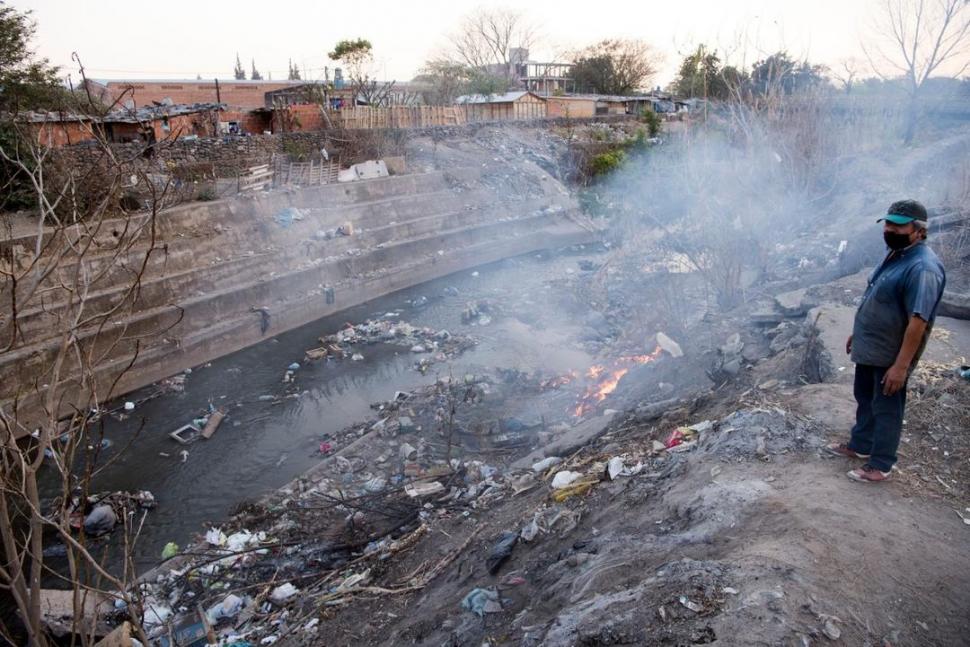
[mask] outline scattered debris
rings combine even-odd
[[[486,560],[486,565],[489,573],[493,575],[497,573],[503,563],[510,557],[519,538],[519,534],[511,531],[504,531],[491,550]]]
[[[502,611],[502,608],[498,592],[492,589],[486,589],[476,588],[471,591],[465,596],[461,602],[461,607],[481,617],[488,613],[497,613]]]

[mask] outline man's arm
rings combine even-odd
[[[903,342],[892,367],[888,369],[883,379],[883,393],[888,396],[893,395],[901,389],[906,381],[908,372],[914,356],[923,340],[927,324],[919,315],[914,314],[910,319],[905,332]]]

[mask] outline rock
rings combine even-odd
[[[736,376],[740,372],[741,368],[741,362],[739,358],[735,358],[726,362],[721,366],[721,370],[726,374],[732,376]]]
[[[812,308],[818,304],[808,297],[807,288],[803,288],[779,294],[775,298],[775,306],[787,317],[799,317],[803,316]]]
[[[970,320],[970,294],[959,294],[948,290],[944,292],[938,307],[937,315],[966,320]]]
[[[752,312],[749,316],[749,318],[752,323],[764,325],[777,324],[783,321],[786,317],[781,312],[765,310]]]

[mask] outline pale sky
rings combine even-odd
[[[768,53],[784,48],[794,57],[831,65],[850,57],[865,60],[858,42],[870,26],[879,0],[703,0],[616,2],[541,0],[518,4],[469,0],[375,0],[351,2],[296,0],[257,3],[173,0],[158,2],[107,0],[22,0],[9,3],[17,9],[32,9],[38,24],[35,46],[38,53],[78,79],[70,54],[76,50],[92,78],[231,78],[237,51],[248,73],[252,57],[264,78],[285,79],[290,57],[312,78],[322,78],[323,66],[336,66],[325,55],[339,39],[363,37],[374,43],[375,76],[389,80],[410,80],[426,59],[447,44],[446,35],[458,26],[463,16],[477,7],[512,7],[522,12],[540,30],[542,46],[534,48],[530,58],[550,60],[558,53],[610,37],[646,39],[665,59],[653,85],[670,82],[685,51],[702,42],[728,53],[728,62],[748,64]]]

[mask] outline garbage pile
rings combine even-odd
[[[334,334],[319,338],[320,346],[306,351],[306,359],[317,360],[328,358],[341,359],[348,357],[354,361],[363,361],[366,357],[362,351],[362,346],[381,343],[403,347],[420,356],[415,362],[415,369],[425,373],[435,363],[452,358],[476,344],[471,337],[453,334],[448,331],[416,326],[390,318],[370,320],[354,325],[348,324],[345,328]]]

